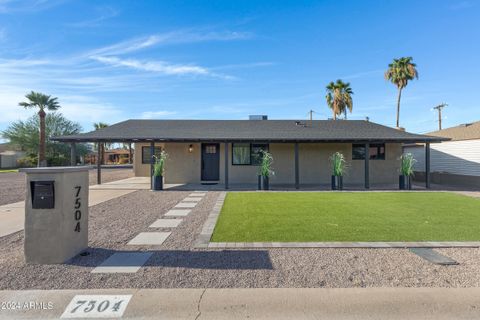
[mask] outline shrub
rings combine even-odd
[[[165,168],[165,164],[167,157],[168,159],[168,154],[164,151],[166,150],[162,150],[159,157],[158,155],[158,157],[154,155],[155,160],[154,167],[154,171],[153,175],[156,176],[163,176]]]
[[[400,156],[401,164],[400,171],[401,175],[408,176],[413,176],[414,174],[414,169],[413,171],[414,164],[418,161],[416,161],[411,153],[405,153],[407,154],[402,154],[401,158]]]
[[[264,177],[269,177],[270,175],[274,175],[274,172],[272,168],[273,161],[273,157],[272,154],[267,151],[262,150],[262,161],[260,167],[260,175]]]
[[[346,166],[346,162],[343,154],[339,152],[335,152],[331,157],[333,173],[334,176],[343,176],[345,172]]]

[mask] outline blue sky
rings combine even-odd
[[[354,92],[354,110],[348,119],[364,119],[367,115],[373,121],[391,126],[395,125],[396,88],[382,78],[386,67],[394,57],[412,56],[418,67],[419,79],[410,83],[403,93],[400,123],[409,131],[422,133],[437,129],[437,115],[431,108],[444,101],[450,105],[444,110],[444,127],[480,119],[479,97],[480,53],[480,1],[225,1],[136,1],[0,0],[0,131],[12,121],[27,118],[34,111],[22,110],[17,104],[30,89],[58,97],[66,116],[81,123],[85,131],[91,131],[93,121],[112,123],[131,118],[187,119],[246,119],[249,114],[266,114],[272,119],[306,119],[309,109],[315,110],[314,119],[325,119],[331,116],[325,102],[325,87],[329,81],[340,79],[350,82]]]

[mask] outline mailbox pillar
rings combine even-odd
[[[79,166],[73,167],[48,167],[19,169],[26,174],[25,224],[24,254],[26,262],[30,264],[50,264],[63,263],[85,250],[88,245],[88,196],[89,180],[88,171],[91,167]]]

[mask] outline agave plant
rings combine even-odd
[[[414,164],[418,161],[416,161],[411,153],[405,153],[400,157],[401,163],[400,171],[402,175],[407,176],[413,176],[414,174],[414,169],[413,171]]]
[[[274,175],[274,172],[272,168],[273,158],[272,154],[267,151],[262,150],[262,161],[260,167],[260,175],[264,177],[269,177],[270,175]]]
[[[153,156],[155,159],[154,167],[154,171],[153,175],[156,176],[163,176],[165,168],[165,164],[167,157],[168,159],[168,154],[164,151],[166,150],[162,150],[160,154],[160,156],[153,155]]]
[[[346,165],[346,163],[345,158],[343,154],[339,152],[335,152],[330,158],[332,162],[333,168],[333,175],[336,176],[343,176],[345,171]]]

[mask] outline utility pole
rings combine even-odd
[[[311,122],[313,120],[313,116],[314,110],[310,110],[309,112],[310,120]]]
[[[448,105],[445,103],[443,103],[433,108],[434,110],[435,108],[438,112],[438,116],[439,130],[442,130],[442,109]]]

